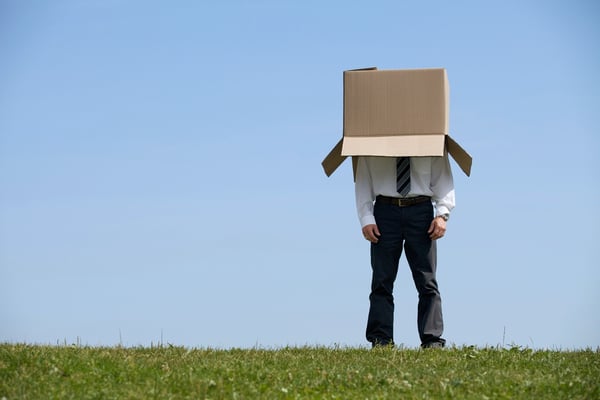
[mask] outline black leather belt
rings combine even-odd
[[[379,195],[376,198],[376,203],[391,204],[401,207],[411,206],[429,201],[431,201],[431,197],[427,196],[420,196],[405,198],[398,198]]]

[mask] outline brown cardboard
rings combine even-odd
[[[449,136],[449,88],[446,70],[441,68],[402,70],[377,70],[373,68],[362,70],[344,71],[344,100],[343,137],[323,161],[322,166],[329,177],[348,156],[441,156],[447,150],[468,177],[473,159],[460,145]]]
[[[470,176],[471,169],[472,165],[472,157],[455,141],[448,135],[446,138],[446,147],[448,151],[466,175]]]

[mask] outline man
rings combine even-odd
[[[397,274],[400,257],[404,249],[419,296],[417,325],[422,348],[444,347],[441,299],[436,278],[437,257],[436,240],[444,236],[449,215],[455,205],[454,184],[448,158],[446,154],[440,157],[358,157],[355,188],[357,210],[365,239],[371,242],[372,283],[366,337],[373,347],[393,345],[393,323],[394,313],[393,286]]]

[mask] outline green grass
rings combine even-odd
[[[600,352],[591,350],[569,351],[536,351],[514,347],[510,349],[462,347],[442,350],[327,348],[299,348],[232,350],[196,349],[168,346],[145,348],[22,345],[18,344],[0,344],[0,399],[309,399],[600,399]]]

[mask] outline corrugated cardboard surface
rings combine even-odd
[[[327,176],[331,176],[335,171],[343,162],[346,158],[346,156],[342,156],[342,149],[343,139],[341,139],[325,158],[322,162],[322,166]]]
[[[449,153],[454,159],[466,175],[470,176],[472,164],[472,157],[455,141],[449,136],[446,136],[446,147]]]
[[[448,134],[448,87],[445,69],[420,69],[418,70],[394,70],[348,71],[344,72],[344,137],[363,137],[426,134]]]
[[[470,175],[472,158],[458,143],[448,136],[449,128],[449,86],[445,69],[379,70],[373,69],[344,71],[344,118],[343,137],[323,161],[322,166],[329,177],[348,156],[442,156],[446,149],[466,174]]]

